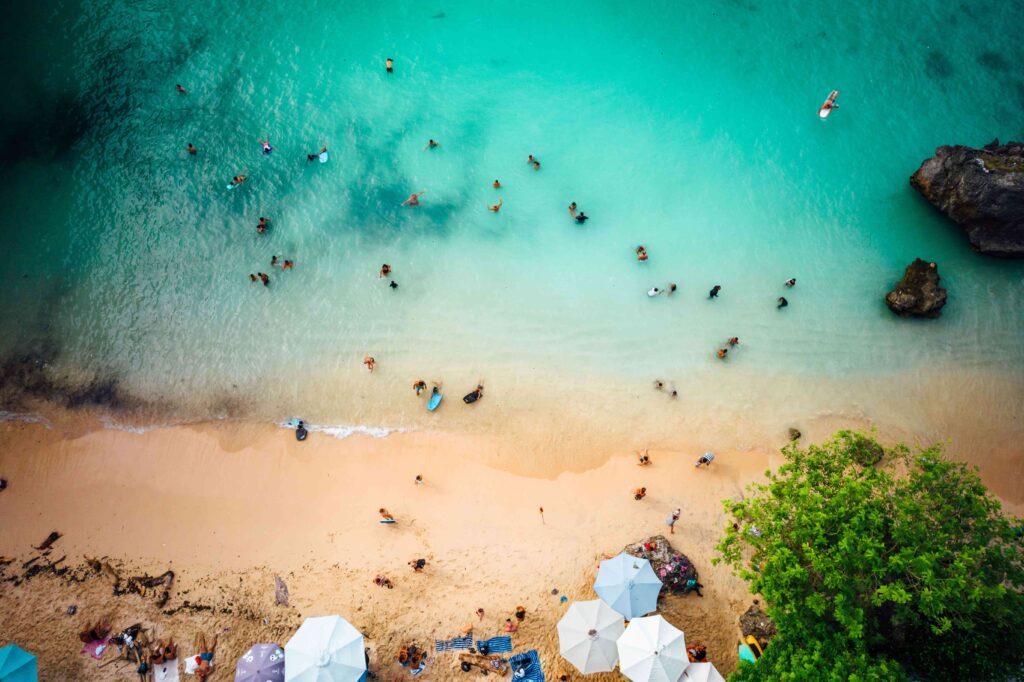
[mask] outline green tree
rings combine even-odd
[[[902,445],[886,451],[882,463],[871,465],[880,446],[869,436],[842,430],[826,443],[801,449],[793,443],[782,451],[786,461],[776,472],[768,472],[768,483],[753,485],[746,499],[724,503],[733,523],[717,547],[721,556],[766,602],[779,633],[756,666],[743,666],[734,680],[899,680],[908,674],[929,679],[1009,680],[1021,676],[1024,665],[1024,553],[1019,520],[1005,516],[998,501],[986,491],[975,470],[943,458],[938,446],[914,452]]]

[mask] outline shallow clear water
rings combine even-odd
[[[1022,137],[1024,47],[1009,27],[1024,25],[1024,4],[997,2],[837,3],[728,1],[696,3],[363,3],[337,2],[233,4],[217,2],[104,2],[4,9],[11,37],[2,65],[8,80],[0,194],[0,353],[41,355],[62,383],[112,377],[123,394],[190,416],[246,414],[268,419],[303,414],[321,422],[414,427],[449,423],[559,425],[558,404],[599,423],[668,440],[679,428],[728,433],[740,418],[756,433],[777,433],[785,421],[836,416],[891,423],[938,438],[960,428],[949,419],[980,420],[988,433],[1019,432],[1024,371],[1024,263],[994,261],[970,252],[965,236],[912,191],[906,179],[938,145]],[[937,262],[951,300],[937,321],[899,321],[884,307],[883,295],[917,255]],[[484,378],[489,396],[470,417],[455,407],[428,417],[407,387],[416,378],[443,380],[455,398]],[[685,407],[668,413],[649,387],[655,376],[677,382]],[[833,87],[842,107],[823,123],[816,110]],[[570,221],[565,206],[574,199],[592,218],[583,228]],[[713,352],[733,334],[742,345],[722,364]],[[365,351],[377,356],[379,372],[368,378],[359,363]],[[644,292],[673,280],[676,295],[649,299]],[[382,262],[393,265],[397,292],[376,275]],[[269,269],[274,254],[295,260],[293,272]],[[327,144],[331,161],[307,163],[305,155]],[[398,206],[411,192],[427,189],[419,208]],[[271,273],[269,289],[247,280],[257,270]],[[264,157],[257,140],[266,133],[277,150]],[[239,172],[250,180],[231,192],[224,185]],[[652,258],[641,265],[632,252],[642,242]],[[257,217],[269,216],[273,229],[257,235]],[[524,162],[531,152],[543,162],[537,173]],[[706,299],[713,283],[724,287],[718,301]],[[777,312],[773,301],[784,293],[791,305]],[[499,215],[485,208],[501,197]],[[425,152],[428,137],[443,145]]]

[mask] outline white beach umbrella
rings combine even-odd
[[[285,647],[285,682],[358,682],[364,678],[366,671],[363,636],[349,623],[339,616],[326,616],[307,619],[287,643]]]
[[[613,558],[601,561],[597,577],[594,584],[594,590],[603,601],[628,619],[645,615],[656,610],[658,598],[662,584],[647,559],[622,553]]]
[[[633,619],[617,642],[621,673],[634,682],[678,682],[688,664],[688,660],[683,632],[671,625],[659,615]]]
[[[677,682],[725,682],[724,678],[710,662],[695,662],[688,665]]]
[[[618,659],[617,641],[625,629],[623,617],[600,600],[573,602],[557,625],[561,655],[584,674],[613,671]]]

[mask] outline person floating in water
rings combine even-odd
[[[729,346],[735,346],[739,344],[739,340],[738,337],[731,337],[728,341]]]
[[[391,57],[385,59],[386,72],[389,74],[393,73],[393,67],[394,61]]]
[[[718,295],[721,289],[721,285],[714,285],[709,293],[709,298],[713,299],[718,297]]]
[[[540,162],[536,160],[534,160],[532,166],[533,164],[533,168],[536,172],[540,170]]]
[[[527,162],[528,164],[532,164],[537,163],[537,159],[535,159],[534,155],[530,154],[528,157]]]
[[[271,261],[271,267],[276,267],[278,261],[278,257],[277,255],[273,255]]]
[[[272,153],[273,149],[269,142],[269,135],[264,139],[260,139],[259,141],[262,146],[263,154],[268,155]]]
[[[488,206],[488,210],[489,210],[496,213],[499,212],[502,206],[503,200],[501,199],[500,198],[498,203],[494,205]]]
[[[785,286],[790,288],[794,287],[796,283],[796,279],[795,278],[791,278],[785,282]]]
[[[293,269],[294,268],[294,264],[292,260],[285,260],[282,267],[282,271],[289,269]]]
[[[427,385],[425,381],[421,380],[417,380],[413,385],[413,388],[417,396],[418,396],[426,389]]]
[[[648,255],[646,250],[644,246],[640,245],[640,246],[636,247],[636,253],[638,261],[648,261]]]
[[[365,353],[362,363],[366,366],[368,372],[371,373],[374,371],[375,362],[375,358]]]
[[[436,148],[440,146],[440,143],[432,139],[429,139],[427,144],[425,145],[424,149],[432,149]]]
[[[267,274],[260,272],[262,273],[258,273],[259,278],[261,282],[262,282],[264,286],[269,286],[270,280],[269,276]]]
[[[717,352],[717,356],[720,360],[724,360],[727,356],[728,350],[727,348],[720,348]]]
[[[391,266],[386,263],[381,266],[379,273],[379,278],[383,278],[387,276],[391,273]]]
[[[197,150],[195,146],[190,142],[189,142],[187,146],[187,150],[190,155],[195,155],[197,154]]]
[[[676,283],[669,283],[666,293],[669,296],[677,290],[677,286]]]
[[[425,193],[425,190],[412,194],[400,205],[407,206],[419,206],[419,197]]]
[[[498,179],[495,179],[493,183],[493,188],[496,189],[500,189],[502,186]]]
[[[265,217],[260,217],[258,224],[256,229],[259,234],[263,234],[269,226],[269,220]]]
[[[569,204],[568,211],[571,217],[575,218],[577,211],[577,205],[574,201]]]
[[[326,163],[328,160],[328,151],[326,146],[323,146],[318,154],[307,154],[307,162],[310,162],[319,159],[321,163]]]
[[[788,302],[786,298],[784,297],[779,297],[777,301],[777,309],[780,309],[788,306]]]
[[[575,217],[576,222],[579,224],[583,224],[590,218],[581,210]]]
[[[236,175],[229,184],[230,187],[235,187],[245,182],[248,176],[242,175]]]
[[[183,94],[187,95],[188,91],[181,85],[180,84],[176,84],[176,89],[179,94]]]
[[[256,275],[251,273],[250,272],[249,277],[251,282],[256,282],[258,279]]]

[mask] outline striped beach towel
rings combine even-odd
[[[467,650],[473,646],[473,641],[472,636],[466,636],[464,637],[457,637],[447,640],[435,640],[435,652],[441,652],[459,650]]]
[[[541,666],[538,654],[536,650],[530,650],[526,652],[517,654],[510,657],[509,661],[512,672],[512,679],[518,682],[545,682],[545,678]]]
[[[507,653],[512,651],[512,644],[511,637],[505,636],[497,636],[486,640],[478,640],[476,646],[478,650],[485,650],[489,653]]]

